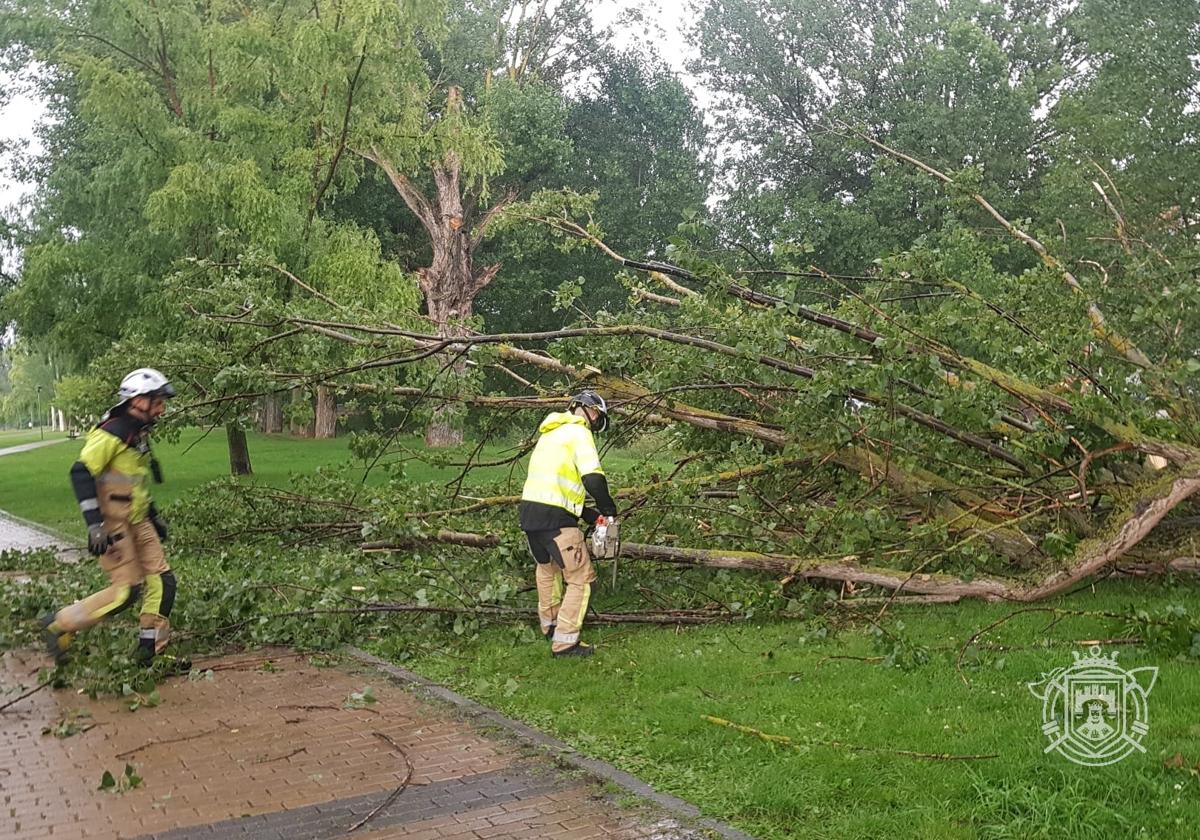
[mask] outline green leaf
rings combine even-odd
[[[136,788],[142,784],[143,780],[136,772],[133,765],[127,763],[124,770],[124,780],[128,790]]]

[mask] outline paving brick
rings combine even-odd
[[[316,669],[290,650],[270,649],[206,660],[197,665],[217,668],[213,682],[173,679],[159,687],[165,703],[132,715],[118,698],[91,699],[72,693],[39,691],[6,716],[0,735],[0,771],[0,837],[15,840],[155,837],[164,840],[320,840],[340,836],[384,802],[404,777],[405,761],[375,732],[384,732],[406,752],[415,769],[409,786],[352,837],[456,840],[460,838],[651,837],[647,822],[593,796],[596,790],[557,770],[547,758],[482,733],[446,710],[383,679],[339,669]],[[19,650],[0,659],[0,685],[31,684],[42,657]],[[74,712],[86,712],[97,726],[85,734],[62,740],[41,735],[41,727]],[[146,782],[141,788],[120,795],[96,790],[105,769],[118,775],[128,760]],[[380,701],[367,711],[342,708],[347,695],[369,681]],[[272,671],[258,667],[269,658],[276,664]],[[323,708],[286,709],[289,704]]]

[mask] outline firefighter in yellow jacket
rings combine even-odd
[[[148,667],[166,646],[177,582],[165,559],[162,543],[168,539],[168,526],[156,510],[148,488],[150,477],[161,483],[161,473],[149,447],[149,433],[175,391],[163,373],[143,367],[125,376],[119,388],[120,400],[88,434],[78,461],[71,468],[70,477],[88,532],[88,547],[110,579],[110,586],[42,618],[43,638],[56,663],[61,663],[76,634],[131,606],[141,597],[139,642],[134,657]]]
[[[525,532],[531,553],[537,564],[536,577],[540,623],[543,634],[550,639],[553,656],[592,656],[593,647],[580,641],[580,632],[590,599],[590,587],[596,576],[579,520],[581,516],[590,526],[605,518],[610,540],[617,540],[617,510],[600,463],[593,435],[608,428],[607,403],[594,391],[584,391],[571,399],[566,412],[551,412],[539,426],[540,437],[534,449],[520,504],[520,528]],[[588,495],[595,501],[595,507],[585,505]]]

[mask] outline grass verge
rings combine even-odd
[[[552,660],[543,644],[514,643],[511,632],[487,631],[462,659],[434,657],[405,662],[406,666],[547,731],[763,838],[998,838],[1195,837],[1195,811],[1200,802],[1200,771],[1166,766],[1178,754],[1193,768],[1200,760],[1200,664],[1135,646],[1116,647],[1122,667],[1159,666],[1159,679],[1149,698],[1151,729],[1142,752],[1106,768],[1082,767],[1043,751],[1041,704],[1026,686],[1044,673],[1072,663],[1073,641],[1121,635],[1111,619],[1068,616],[1044,632],[1053,615],[1030,612],[988,634],[986,642],[1007,647],[968,657],[964,681],[953,664],[960,645],[974,632],[1014,610],[1008,605],[966,604],[952,607],[906,608],[896,630],[910,650],[924,650],[929,660],[908,670],[885,666],[872,625],[829,635],[822,626],[781,623],[676,630],[593,628],[587,635],[600,646],[592,660]],[[1192,612],[1200,608],[1197,589],[1138,584],[1107,584],[1046,606],[1088,611],[1125,610],[1131,603],[1177,603]],[[780,746],[703,720],[706,714],[795,740],[799,749]],[[975,761],[914,758],[888,751],[997,756]],[[386,638],[372,645],[387,656]]]

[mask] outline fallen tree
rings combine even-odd
[[[620,484],[628,557],[681,566],[765,572],[783,579],[833,581],[942,604],[965,598],[1029,602],[1060,594],[1097,575],[1191,569],[1187,560],[1156,564],[1130,555],[1147,544],[1186,559],[1196,550],[1171,522],[1193,521],[1200,476],[1194,313],[1165,294],[1143,335],[1115,325],[1129,305],[1109,286],[1088,287],[1041,241],[1003,216],[988,199],[947,175],[866,135],[840,127],[844,134],[921,171],[969,199],[1037,260],[1007,275],[995,265],[1008,254],[979,237],[959,236],[975,265],[985,265],[986,282],[955,274],[962,263],[920,246],[883,264],[877,276],[839,277],[816,266],[727,264],[682,253],[678,264],[631,259],[610,248],[592,223],[574,218],[579,202],[545,194],[510,211],[543,224],[568,247],[593,248],[619,264],[632,293],[628,309],[558,330],[488,334],[464,328],[437,332],[360,317],[297,276],[290,279],[329,311],[315,316],[312,299],[302,311],[208,311],[202,317],[263,335],[254,345],[268,393],[328,386],[366,404],[400,400],[409,418],[460,403],[511,436],[514,413],[553,411],[577,388],[595,388],[610,402],[624,440],[664,429],[673,434],[671,475]],[[472,453],[458,479],[384,514],[367,506],[293,525],[298,534],[353,541],[365,522],[380,537],[360,545],[367,552],[406,551],[428,543],[504,551],[517,488],[464,498],[462,477],[480,464]],[[342,344],[339,366],[313,373],[286,370],[278,352],[301,338]],[[1178,267],[1153,259],[1130,262],[1128,285],[1177,283]],[[507,384],[486,393],[461,387],[463,377],[446,371],[499,371]],[[532,417],[511,456],[495,463],[516,467],[532,441]],[[890,284],[913,282],[939,291],[889,295]],[[796,278],[824,283],[822,308]],[[205,401],[204,411],[220,410],[222,397]]]
[[[1050,572],[1044,578],[1028,581],[982,577],[967,580],[947,574],[901,570],[863,564],[857,555],[830,558],[810,558],[748,551],[690,548],[622,542],[622,557],[677,565],[759,572],[785,576],[788,582],[799,578],[841,582],[884,589],[899,594],[936,596],[938,604],[967,599],[995,601],[1033,602],[1061,594],[1083,580],[1107,570],[1147,535],[1167,512],[1200,489],[1200,468],[1191,475],[1158,482],[1158,486],[1149,490],[1114,534],[1092,541],[1077,553],[1072,566]],[[404,551],[423,541],[475,547],[495,547],[501,540],[496,534],[466,534],[443,531],[402,541],[362,543],[362,551]],[[1195,558],[1179,558],[1161,565],[1135,564],[1126,569],[1126,573],[1142,574],[1193,571],[1198,568]]]

